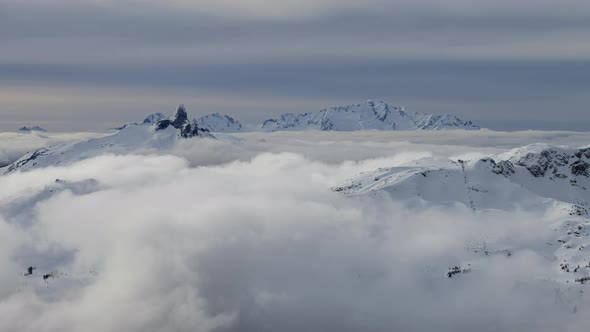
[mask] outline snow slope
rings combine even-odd
[[[237,120],[227,115],[223,115],[219,113],[213,113],[193,120],[193,123],[199,127],[207,129],[211,132],[218,132],[233,133],[241,131],[242,127],[241,123]]]
[[[277,118],[264,121],[258,128],[265,131],[290,130],[305,130],[310,129],[327,131],[331,130],[338,131],[371,130],[419,130],[464,129],[475,130],[481,128],[470,121],[464,121],[454,116],[448,115],[439,115],[420,113],[407,113],[401,107],[391,106],[382,101],[369,101],[365,103],[324,109],[317,112],[311,112],[300,114],[286,113]]]
[[[43,167],[69,164],[73,162],[97,156],[106,153],[124,154],[143,149],[170,149],[178,139],[197,137],[214,138],[207,129],[203,129],[190,122],[184,106],[180,105],[173,116],[167,119],[163,119],[157,115],[146,118],[145,125],[127,125],[115,134],[101,138],[93,139],[83,142],[56,145],[39,149],[35,151],[28,153],[12,164],[4,168],[0,169],[0,173],[10,173],[18,170],[25,171],[37,167]],[[154,121],[159,118],[157,122],[150,124],[146,122],[149,118]]]
[[[590,147],[576,149],[538,144],[534,144],[512,150],[503,154],[471,161],[426,159],[399,167],[383,168],[360,174],[333,190],[352,196],[384,194],[415,205],[464,206],[478,215],[494,211],[503,211],[512,215],[521,211],[538,213],[540,219],[548,216],[552,222],[548,237],[541,242],[525,246],[516,239],[509,240],[488,238],[485,242],[465,247],[469,252],[486,257],[493,255],[511,255],[517,251],[534,250],[553,263],[555,275],[546,278],[568,283],[585,283],[590,281],[590,167]],[[457,269],[451,268],[449,277],[463,273],[464,266],[477,266],[472,260]],[[477,264],[486,264],[485,260]]]
[[[142,125],[151,125],[156,123],[167,118],[166,117],[164,114],[158,112],[158,113],[151,114],[144,119],[142,123]]]
[[[517,206],[531,208],[538,207],[548,202],[559,202],[575,205],[584,210],[590,205],[590,165],[590,148],[571,149],[551,146],[543,144],[535,144],[512,150],[502,155],[471,161],[432,160],[427,159],[402,167],[382,168],[359,175],[335,190],[348,194],[364,194],[375,191],[385,191],[398,198],[419,197],[425,200],[440,203],[459,202],[476,210],[493,209],[509,210]]]

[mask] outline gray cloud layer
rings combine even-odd
[[[444,7],[437,1],[376,1],[359,3],[355,1],[285,1],[269,4],[265,1],[171,1],[165,6],[155,1],[31,1],[0,1],[0,39],[4,47],[0,57],[0,85],[6,91],[0,94],[1,129],[9,129],[27,119],[38,118],[56,129],[98,129],[105,125],[134,120],[148,112],[163,110],[183,101],[200,114],[216,111],[227,112],[247,122],[257,121],[284,111],[309,111],[336,104],[361,101],[370,98],[382,98],[417,111],[453,113],[479,121],[536,120],[569,122],[590,121],[587,115],[590,50],[585,40],[590,28],[590,9],[585,1],[570,0],[559,6],[550,1],[489,2],[456,0],[446,2]],[[75,92],[81,88],[87,89],[82,98]],[[83,122],[84,117],[94,122],[90,125]]]

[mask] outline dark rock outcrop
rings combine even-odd
[[[200,128],[195,124],[190,122],[186,111],[184,105],[180,104],[178,107],[173,117],[169,119],[159,120],[155,125],[155,130],[158,131],[163,130],[171,126],[176,129],[180,130],[180,136],[184,138],[190,138],[196,136],[203,136],[208,137],[212,136],[207,129]]]

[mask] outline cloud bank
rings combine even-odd
[[[0,329],[27,331],[171,331],[291,331],[312,330],[335,331],[427,331],[517,330],[524,331],[579,331],[585,326],[589,300],[583,287],[552,282],[559,272],[536,246],[553,236],[552,210],[509,213],[495,210],[476,214],[462,205],[444,207],[395,201],[384,195],[350,199],[328,189],[358,172],[386,164],[391,166],[428,156],[487,153],[475,139],[468,142],[473,146],[437,145],[435,136],[411,137],[396,143],[376,133],[335,134],[321,140],[309,133],[278,133],[249,146],[192,139],[168,154],[106,155],[65,166],[0,176],[0,248],[4,254],[0,260]],[[481,256],[465,248],[485,244],[491,247],[519,244],[512,255]],[[470,272],[448,279],[448,268],[468,261]],[[440,141],[461,141],[465,137],[446,133]],[[39,268],[31,277],[22,276],[30,264]],[[44,282],[40,275],[55,269],[55,277]],[[355,144],[355,135],[367,135],[370,139]],[[218,153],[192,153],[199,150]]]

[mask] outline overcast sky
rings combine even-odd
[[[228,113],[245,123],[255,123],[284,112],[314,111],[326,107],[379,99],[416,111],[454,114],[493,129],[524,129],[528,128],[585,130],[590,127],[590,45],[590,3],[586,0],[521,0],[517,1],[435,0],[289,0],[275,1],[253,0],[0,0],[0,130],[13,130],[23,125],[41,125],[51,130],[99,130],[122,123],[141,120],[147,114],[158,111],[171,113],[176,104],[184,103],[192,117],[214,112]]]

